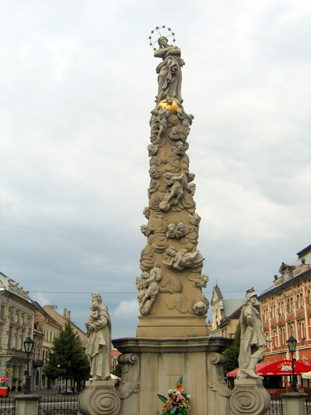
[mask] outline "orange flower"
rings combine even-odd
[[[183,384],[178,384],[176,388],[177,388],[178,391],[182,391],[184,389],[182,385]]]

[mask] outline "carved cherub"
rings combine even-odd
[[[175,237],[179,239],[183,237],[189,233],[190,232],[190,228],[188,227],[183,223],[179,223],[176,228],[175,233]]]
[[[146,219],[149,220],[150,216],[150,207],[148,206],[144,208],[143,213]]]
[[[175,238],[175,233],[176,227],[174,223],[169,223],[171,224],[168,224],[166,235],[167,238]]]
[[[161,275],[161,271],[158,267],[151,270],[149,275],[147,272],[143,273],[142,277],[144,280],[143,290],[139,293],[138,298],[139,304],[139,308],[142,315],[147,315],[149,312],[157,294],[159,290],[159,286],[158,284],[162,277]]]
[[[193,310],[196,315],[203,315],[207,313],[209,308],[208,305],[201,301],[198,302],[193,305]]]
[[[195,194],[196,188],[196,184],[194,183],[190,183],[188,186],[188,191],[193,197]]]
[[[200,252],[198,251],[191,253],[187,252],[186,249],[181,249],[178,253],[174,247],[169,247],[166,252],[169,257],[168,262],[165,261],[162,263],[176,270],[182,271],[186,268],[196,268],[201,265],[204,259]]]
[[[147,237],[152,233],[155,231],[150,227],[149,227],[146,225],[141,225],[141,232]]]
[[[184,192],[183,188],[184,188],[182,181],[184,177],[184,173],[177,177],[175,175],[174,177],[172,173],[165,173],[165,175],[164,175],[167,180],[167,186],[169,186],[169,191],[164,195],[164,199],[160,204],[159,206],[161,210],[166,211],[169,209],[171,204],[176,205],[177,205],[183,196]]]
[[[187,142],[183,143],[182,141],[178,141],[174,147],[171,149],[178,155],[184,155],[186,151],[189,147],[189,144]]]
[[[181,134],[176,126],[174,127],[172,127],[172,129],[168,136],[169,136],[170,139],[176,141],[180,140],[182,135]]]
[[[194,283],[197,287],[202,288],[206,288],[207,284],[209,280],[209,278],[207,274],[204,274],[200,275],[198,279],[194,280]]]
[[[150,182],[150,186],[148,190],[149,197],[152,193],[153,193],[157,191],[160,186],[160,184],[159,180],[152,179]]]
[[[187,173],[187,177],[188,183],[189,183],[193,182],[195,178],[195,174],[193,173],[189,173],[188,175]]]
[[[201,220],[201,217],[196,213],[192,215],[189,215],[190,221],[190,223],[196,226],[198,226]]]
[[[153,144],[149,144],[147,148],[149,156],[151,157],[155,155],[156,154],[157,154],[159,147],[158,145]]]
[[[188,114],[183,110],[185,109],[181,108],[177,110],[177,115],[180,121],[182,126],[188,131],[190,130],[189,126],[192,125],[192,120],[193,122],[194,117],[192,114]]]
[[[152,179],[156,179],[160,177],[161,172],[158,170],[156,165],[151,165],[150,169],[149,170],[149,174]]]

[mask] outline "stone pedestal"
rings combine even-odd
[[[233,414],[238,415],[246,414],[255,415],[264,414],[268,410],[270,406],[271,398],[269,392],[263,387],[261,379],[237,379],[235,382],[235,387],[233,391],[232,395],[230,399],[230,407]]]
[[[290,393],[284,394],[281,395],[282,398],[284,403],[284,415],[305,415],[306,413],[306,409],[305,400],[307,397],[307,393],[291,392]]]
[[[40,396],[29,394],[27,395],[18,395],[15,397],[16,403],[16,415],[34,415],[38,414],[38,408]]]
[[[121,406],[120,398],[116,392],[114,381],[102,381],[90,381],[86,382],[86,387],[79,396],[78,405],[79,410],[81,414],[86,415],[116,415],[119,413]]]
[[[169,389],[174,389],[179,378],[183,375],[183,382],[186,394],[190,394],[191,415],[213,415],[217,413],[223,415],[231,415],[229,404],[229,399],[231,392],[225,383],[222,365],[226,360],[222,353],[230,344],[232,340],[224,338],[190,337],[186,338],[161,339],[157,338],[129,338],[113,340],[113,344],[122,354],[119,360],[123,367],[121,383],[118,388],[117,392],[122,402],[119,415],[154,415],[161,412],[162,404],[156,394],[167,395]]]

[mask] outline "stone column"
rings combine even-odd
[[[291,392],[286,394],[282,394],[281,397],[284,403],[284,414],[282,415],[302,415],[306,414],[306,406],[305,402],[308,395],[305,393],[295,392]]]
[[[35,395],[18,395],[15,397],[16,403],[16,415],[36,415],[38,414],[39,406],[39,401],[40,397]]]
[[[148,206],[143,210],[147,223],[140,226],[147,242],[141,253],[140,267],[142,272],[136,280],[140,313],[136,337],[170,338],[191,337],[203,337],[209,335],[205,317],[210,303],[201,291],[208,283],[208,276],[202,273],[204,257],[197,249],[198,241],[200,217],[196,212],[194,197],[196,186],[194,182],[195,175],[189,171],[190,162],[187,152],[189,145],[187,141],[194,116],[186,113],[181,96],[181,68],[185,62],[181,59],[181,50],[176,46],[168,45],[168,39],[162,36],[158,40],[160,48],[154,52],[154,56],[163,59],[156,71],[160,70],[158,79],[159,89],[155,108],[151,110],[150,128],[150,143],[147,148],[150,159],[148,198]]]

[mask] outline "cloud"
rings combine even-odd
[[[113,316],[117,318],[121,318],[126,320],[134,318],[138,316],[139,311],[138,300],[134,299],[130,301],[122,301],[118,306],[113,312]]]
[[[204,270],[211,277],[206,292],[211,293],[215,279],[227,297],[243,298],[247,288],[253,286],[259,291],[269,286],[282,261],[295,262],[295,253],[310,243],[311,180],[310,119],[311,68],[310,61],[310,2],[302,0],[295,3],[287,0],[264,1],[179,2],[178,6],[160,0],[156,7],[149,2],[117,0],[111,3],[94,1],[38,2],[31,0],[25,5],[17,1],[3,2],[2,60],[6,63],[1,74],[3,104],[1,108],[1,154],[0,171],[1,227],[0,238],[1,271],[20,282],[28,290],[43,293],[40,299],[70,310],[73,321],[82,328],[88,316],[91,292],[101,292],[113,318],[113,330],[118,336],[135,334],[138,312],[135,278],[139,275],[139,257],[146,240],[140,231],[140,225],[147,222],[141,212],[148,203],[149,161],[146,148],[149,143],[149,119],[157,89],[156,60],[148,43],[148,34],[157,24],[169,24],[176,33],[176,44],[181,48],[186,64],[183,69],[183,94],[185,110],[195,116],[188,141],[191,172],[195,172],[197,212],[202,216],[198,248],[205,257]]]

